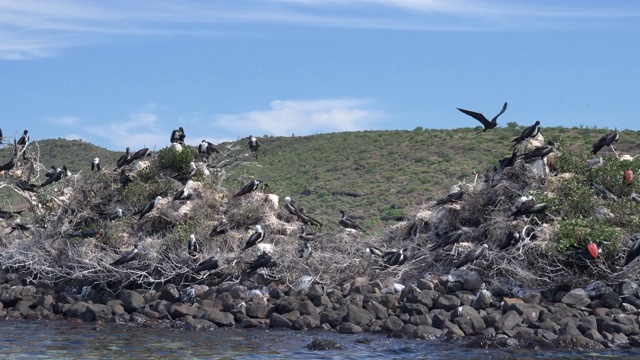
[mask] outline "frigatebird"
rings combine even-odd
[[[100,229],[87,229],[89,230],[84,230],[77,232],[70,233],[65,236],[68,238],[73,238],[77,237],[82,238],[91,238],[99,236],[102,232],[104,230]]]
[[[285,198],[285,202],[284,207],[290,215],[297,215],[297,212],[295,207],[292,203],[292,201],[290,197],[288,196],[286,197]]]
[[[32,226],[19,223],[13,223],[15,224],[11,225],[11,230],[6,234],[10,234],[17,230],[19,230],[24,233],[26,231],[31,230]]]
[[[312,250],[311,247],[307,241],[301,241],[298,246],[297,251],[299,258],[307,258],[312,254]]]
[[[245,271],[246,275],[250,275],[257,270],[261,268],[269,268],[277,266],[277,263],[268,253],[264,252],[259,255],[253,262],[247,263],[248,267]]]
[[[15,159],[13,156],[8,162],[2,165],[0,165],[0,171],[7,171],[13,169],[15,165]]]
[[[248,145],[251,153],[255,155],[256,158],[256,160],[258,155],[257,154],[260,147],[260,146],[259,142],[257,138],[251,135],[249,135],[249,138]]]
[[[124,254],[119,258],[110,264],[112,266],[118,266],[135,260],[139,255],[138,249],[138,245],[136,243],[133,250]]]
[[[256,245],[264,240],[264,234],[262,230],[260,225],[255,225],[255,230],[253,234],[248,238],[243,249],[241,250],[240,254],[241,254],[246,250]]]
[[[305,212],[304,208],[300,207],[295,209],[297,218],[305,225],[309,225],[321,227],[323,226],[323,224],[314,218],[309,215]]]
[[[91,170],[92,172],[97,171],[95,172],[100,172],[101,168],[101,165],[99,161],[99,158],[95,157],[97,158],[94,158],[91,164]]]
[[[640,204],[640,196],[634,191],[633,191],[630,196],[631,200],[635,202]]]
[[[353,229],[363,231],[361,232],[367,233],[358,223],[353,220],[348,218],[343,210],[340,210],[341,218],[338,223],[345,228]]]
[[[223,219],[218,222],[212,229],[209,234],[210,239],[211,238],[219,235],[226,234],[228,230],[228,224],[227,220],[223,218]]]
[[[143,217],[154,209],[162,198],[161,196],[157,196],[154,200],[149,202],[141,209],[132,214],[133,215],[139,215],[138,221],[140,221]]]
[[[63,169],[57,169],[56,173],[49,177],[43,183],[39,185],[40,188],[58,181],[61,180],[64,175],[65,177],[66,171],[63,167]]]
[[[199,247],[194,234],[190,234],[187,245],[187,250],[189,255],[193,257],[197,256],[199,252]]]
[[[16,186],[23,191],[34,192],[35,194],[37,185],[30,183],[23,179],[18,179],[16,182]]]
[[[134,154],[130,156],[128,160],[126,161],[126,165],[128,165],[132,163],[136,160],[140,159],[147,155],[149,153],[149,149],[147,148],[142,148],[134,153]]]
[[[243,196],[244,195],[248,194],[256,190],[262,181],[258,179],[254,179],[254,180],[243,186],[240,191],[239,191],[233,196],[234,198]]]
[[[202,141],[198,146],[198,151],[201,156],[205,156],[207,157],[215,153],[220,153],[220,151],[216,148],[214,144],[206,140],[202,140]]]
[[[311,241],[315,240],[317,235],[316,232],[308,232],[308,231],[303,223],[301,226],[301,233],[299,234],[299,238],[304,241]]]
[[[17,145],[25,147],[23,146],[26,146],[28,144],[29,140],[28,130],[24,130],[22,135],[17,142]]]
[[[432,244],[429,248],[430,251],[434,251],[434,250],[458,243],[462,238],[463,234],[465,231],[464,229],[460,229],[460,230],[443,234],[437,233],[435,234],[438,239],[438,241]]]
[[[509,230],[509,231],[501,242],[498,247],[498,250],[504,250],[510,247],[514,247],[516,245],[520,242],[521,238],[519,233],[513,230]]]
[[[0,209],[0,218],[3,219],[9,219],[13,217],[13,216],[17,214],[21,214],[24,210],[14,211],[8,211]]]
[[[121,187],[126,188],[127,185],[133,182],[133,178],[130,175],[126,174],[126,169],[124,168],[122,168],[119,177],[119,183],[123,186]]]
[[[524,129],[520,135],[516,138],[511,141],[515,143],[511,146],[512,149],[524,141],[529,138],[533,138],[537,136],[539,132],[540,128],[540,121],[536,121],[534,124]]]
[[[630,240],[634,240],[626,255],[624,265],[625,266],[632,262],[632,261],[640,255],[640,233],[636,233],[638,234],[631,235]]]
[[[536,147],[527,153],[523,154],[519,156],[521,160],[526,160],[538,158],[543,158],[556,151],[557,145],[554,141],[549,141],[547,145],[544,145]]]
[[[125,153],[126,154],[121,155],[117,161],[117,165],[116,169],[118,169],[126,165],[128,162],[131,156],[130,155],[130,149],[131,148],[127,147]]]
[[[173,199],[174,201],[185,200],[189,200],[193,197],[193,193],[191,189],[191,184],[192,186],[193,182],[192,180],[188,180],[183,188],[180,189],[174,194]]]
[[[483,245],[478,245],[470,250],[465,254],[461,260],[454,264],[453,268],[456,269],[460,268],[467,264],[479,259],[481,257],[487,253],[488,249],[488,244],[481,244]]]
[[[618,198],[610,191],[603,186],[597,183],[591,181],[590,185],[594,190],[597,194],[599,196],[606,200],[617,200]]]
[[[196,168],[195,162],[191,161],[189,165],[189,170],[185,172],[181,172],[170,177],[180,182],[184,185],[195,175],[197,171],[197,166]]]
[[[467,115],[472,117],[477,120],[483,125],[484,129],[476,133],[477,134],[481,133],[494,128],[497,127],[497,118],[501,115],[506,111],[507,107],[507,102],[505,102],[500,112],[490,121],[482,114],[480,113],[458,108],[457,109]]]
[[[173,143],[184,143],[185,136],[184,131],[182,127],[179,127],[179,128],[172,131],[170,138],[170,142]]]
[[[211,257],[207,259],[197,264],[198,265],[191,270],[195,273],[199,273],[204,271],[208,271],[217,269],[219,266],[219,260],[213,257]]]
[[[99,212],[97,213],[100,217],[105,219],[109,221],[113,221],[123,216],[123,212],[121,208],[117,208],[117,209],[115,212],[111,213]]]
[[[384,258],[383,259],[385,267],[402,266],[408,259],[408,254],[407,256],[408,248],[404,248],[396,251],[390,251],[384,254]]]
[[[454,202],[456,202],[461,201],[465,194],[466,193],[462,190],[454,192],[453,192],[449,194],[444,198],[440,199],[436,201],[435,205],[442,205]]]
[[[598,153],[604,146],[609,146],[617,157],[618,155],[613,146],[613,143],[619,140],[619,134],[615,131],[611,131],[601,137],[595,144],[594,143],[590,152],[594,155]]]
[[[548,206],[546,203],[537,204],[534,198],[530,197],[520,203],[512,213],[510,216],[511,217],[517,218],[518,216],[536,214],[542,214],[547,210]]]

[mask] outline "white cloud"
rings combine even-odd
[[[130,114],[126,120],[109,123],[103,126],[90,127],[85,130],[90,133],[106,139],[113,145],[108,148],[119,149],[123,149],[129,147],[134,151],[145,146],[151,149],[158,149],[165,146],[168,142],[170,132],[168,133],[157,124],[158,120],[158,116],[152,111],[153,106],[149,106],[143,111]]]
[[[229,114],[218,117],[215,121],[216,126],[231,131],[243,131],[248,133],[240,136],[270,134],[268,135],[287,136],[293,134],[304,135],[326,132],[352,131],[370,129],[374,123],[384,115],[380,110],[370,109],[371,102],[363,99],[322,99],[306,101],[278,100],[270,102],[270,109],[255,111],[239,114]]]
[[[78,118],[76,117],[68,116],[65,116],[61,117],[55,117],[47,118],[46,121],[54,125],[61,126],[73,126],[77,124],[78,122]]]
[[[73,133],[72,134],[68,134],[62,137],[65,139],[70,140],[80,140],[82,139],[80,135]]]

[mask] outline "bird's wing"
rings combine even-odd
[[[456,108],[460,111],[467,115],[472,117],[477,120],[485,126],[489,126],[492,124],[491,123],[483,114],[463,109],[459,108]]]
[[[493,119],[493,120],[497,120],[497,118],[505,112],[507,108],[507,102],[505,102],[501,110]]]

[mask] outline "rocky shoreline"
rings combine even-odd
[[[461,340],[466,346],[481,348],[500,348],[513,347],[551,349],[585,349],[594,350],[610,348],[640,347],[640,301],[637,282],[628,280],[616,285],[615,289],[597,280],[584,288],[567,289],[561,286],[549,291],[519,291],[515,294],[496,286],[484,290],[483,280],[473,271],[462,271],[457,274],[440,277],[430,276],[404,286],[396,284],[390,279],[384,281],[356,278],[347,282],[340,288],[327,288],[317,283],[302,289],[275,286],[250,288],[233,283],[224,283],[218,286],[196,285],[181,289],[170,283],[155,291],[123,289],[116,293],[93,290],[89,287],[74,288],[72,282],[54,288],[50,286],[26,285],[26,278],[14,273],[0,275],[0,316],[8,320],[64,319],[74,321],[132,324],[139,326],[165,327],[199,330],[227,327],[251,328],[256,327],[336,331],[342,334],[355,334],[363,332],[384,333],[391,337],[427,339]],[[314,348],[330,348],[331,344],[320,342]]]

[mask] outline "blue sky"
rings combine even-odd
[[[479,124],[456,110],[456,106],[480,112],[491,118],[507,100],[509,107],[499,120],[501,127],[512,121],[526,126],[539,119],[543,126],[597,126],[603,128],[640,129],[636,113],[640,79],[640,1],[628,1],[329,0],[197,1],[173,0],[151,1],[58,1],[0,0],[0,125],[6,137],[29,128],[32,140],[62,137],[88,141],[112,150],[146,146],[157,149],[166,146],[172,129],[183,126],[189,143],[195,145],[205,138],[216,143],[252,135],[304,135],[339,131],[471,127]]]

